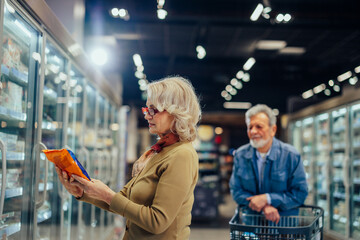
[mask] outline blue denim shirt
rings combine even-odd
[[[234,155],[234,163],[233,170],[230,181],[230,188],[233,199],[240,205],[247,205],[250,203],[245,199],[251,196],[268,193],[271,199],[271,205],[278,209],[280,214],[284,216],[289,215],[296,215],[298,212],[297,208],[304,203],[308,193],[305,171],[302,163],[300,155],[295,148],[288,144],[282,142],[274,137],[270,153],[267,157],[264,172],[264,183],[260,190],[259,185],[259,179],[256,160],[257,160],[256,149],[249,144],[244,145],[237,149]]]

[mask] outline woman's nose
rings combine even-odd
[[[144,118],[147,120],[152,119],[152,116],[150,114],[146,113],[145,112]]]

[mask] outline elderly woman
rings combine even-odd
[[[87,202],[109,211],[122,215],[127,219],[124,239],[138,240],[143,239],[162,239],[166,240],[177,239],[182,240],[190,238],[191,211],[194,200],[194,190],[198,176],[198,156],[191,143],[196,137],[196,126],[201,116],[199,101],[190,82],[182,77],[171,77],[148,84],[148,98],[146,103],[147,107],[142,108],[145,118],[149,122],[149,133],[158,135],[159,141],[141,156],[134,164],[132,173],[133,177],[120,192],[116,193],[99,180],[88,181],[76,175],[69,176],[66,172],[56,168],[60,181],[71,194],[81,201]]]

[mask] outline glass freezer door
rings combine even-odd
[[[68,112],[67,137],[67,144],[73,151],[82,164],[86,169],[86,165],[85,163],[87,154],[83,146],[83,119],[85,116],[83,115],[84,111],[83,107],[84,103],[84,78],[82,74],[72,65],[70,73],[69,88]],[[69,210],[67,218],[67,224],[64,225],[71,234],[68,234],[66,239],[83,239],[84,233],[82,218],[77,215],[81,215],[83,211],[82,210],[83,204],[81,201],[77,201],[73,198],[71,198],[71,203],[68,204],[71,206],[71,211]]]
[[[66,59],[54,44],[49,40],[47,40],[45,50],[45,65],[43,86],[39,90],[38,95],[42,103],[42,107],[39,111],[41,115],[37,118],[41,118],[41,137],[38,137],[39,141],[49,149],[58,149],[62,148],[64,123],[65,105],[64,101],[66,96],[66,82],[67,78],[66,71]],[[43,154],[41,154],[39,164],[40,175],[38,180],[42,183],[44,176],[47,176],[47,192],[44,204],[35,210],[35,216],[36,226],[34,234],[34,239],[56,239],[61,235],[57,226],[61,213],[59,190],[60,186],[57,176],[55,172],[54,164],[48,162]],[[39,190],[42,188],[40,184]],[[45,168],[46,164],[49,166]]]
[[[323,208],[324,210],[325,226],[329,226],[329,193],[329,178],[330,156],[330,118],[328,113],[324,113],[315,117],[315,127],[316,131],[315,146],[315,177],[316,181],[315,196],[315,204]]]
[[[352,239],[360,239],[360,102],[351,106],[351,131],[350,129],[351,137],[351,154],[350,152],[352,167],[351,165],[352,172],[351,177],[352,175],[352,180],[350,208],[351,217],[350,227],[351,231],[350,232]]]
[[[331,186],[330,191],[331,195],[330,204],[330,217],[331,215],[330,224],[330,229],[338,233],[343,235],[347,234],[346,226],[348,213],[347,206],[346,202],[347,202],[348,193],[346,191],[346,181],[348,174],[347,175],[348,168],[345,166],[348,161],[348,125],[347,108],[342,108],[337,110],[332,111],[331,116],[331,141],[332,147],[331,182]]]
[[[88,153],[89,159],[90,160],[86,166],[86,170],[87,169],[90,176],[95,178],[95,168],[94,163],[98,156],[98,152],[96,149],[97,144],[96,141],[97,130],[96,117],[98,114],[98,110],[97,93],[94,88],[88,82],[86,86],[85,97],[85,107],[86,121],[84,133],[84,145]],[[95,230],[93,229],[97,226],[97,222],[95,216],[95,206],[84,202],[83,210],[84,208],[83,219],[86,229],[90,226],[89,230],[85,232],[85,239],[89,239],[94,237]]]
[[[302,151],[301,151],[303,163],[305,169],[308,188],[309,193],[305,203],[310,205],[314,203],[314,161],[313,157],[314,151],[314,117],[310,117],[303,120],[302,121]]]
[[[0,206],[0,236],[4,239],[25,239],[30,227],[31,209],[31,201],[33,194],[32,185],[34,181],[33,175],[31,175],[32,163],[32,151],[34,123],[33,113],[34,111],[34,87],[38,78],[38,71],[34,70],[39,68],[40,54],[40,42],[41,40],[39,32],[24,19],[15,7],[4,1],[5,6],[1,15],[3,19],[2,34],[0,93],[0,178],[1,191]]]

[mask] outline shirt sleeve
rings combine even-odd
[[[190,151],[183,150],[175,152],[171,160],[163,167],[161,176],[160,176],[156,191],[152,205],[148,206],[141,205],[133,202],[120,193],[116,194],[112,200],[110,206],[111,210],[127,218],[137,225],[145,230],[155,234],[158,234],[166,230],[174,220],[181,208],[185,199],[189,194],[193,194],[192,191],[197,179],[197,173],[198,169],[195,167],[196,155]]]

